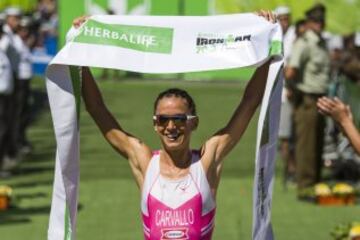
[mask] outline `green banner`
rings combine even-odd
[[[90,19],[82,28],[80,34],[74,40],[74,42],[108,45],[136,50],[144,52],[148,52],[170,54],[172,50],[173,29],[169,28],[143,26],[123,25],[104,24]]]
[[[281,5],[285,5],[291,7],[293,22],[304,17],[304,12],[318,1],[312,0],[304,0],[300,1],[296,0],[125,0],[128,14],[141,4],[147,4],[148,8],[149,14],[154,15],[207,15],[211,13],[222,14],[232,13],[251,12],[261,9],[268,9],[272,10]],[[326,30],[336,33],[345,34],[358,30],[360,25],[360,0],[328,0],[323,2],[327,8],[327,22]],[[75,17],[87,14],[85,8],[85,2],[87,1],[97,5],[105,10],[109,5],[110,0],[62,0],[58,2],[60,32],[59,30],[60,46],[63,46],[66,32],[71,26],[72,21]],[[234,79],[243,78],[248,79],[254,70],[248,69],[247,71],[235,69],[234,70],[216,71],[188,74],[182,76],[191,79]]]

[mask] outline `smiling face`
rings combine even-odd
[[[196,129],[198,121],[197,118],[181,121],[181,117],[184,117],[184,115],[192,115],[190,110],[186,99],[181,97],[172,96],[168,97],[164,97],[158,101],[155,111],[155,116],[168,117],[167,121],[154,121],[155,130],[159,136],[162,143],[164,149],[169,151],[180,150],[188,150],[190,144],[191,132]]]

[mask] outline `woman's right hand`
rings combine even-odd
[[[84,16],[82,16],[77,18],[73,20],[73,25],[75,28],[79,28],[90,16],[86,15]]]

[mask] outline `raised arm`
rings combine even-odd
[[[103,99],[89,68],[83,66],[82,71],[82,95],[87,110],[98,126],[105,138],[111,145],[116,150],[123,156],[129,160],[133,172],[139,184],[144,175],[148,162],[151,158],[152,153],[149,147],[145,145],[142,141],[125,131],[121,127],[114,117],[109,111],[104,103]]]
[[[251,119],[262,100],[266,84],[269,67],[271,59],[256,69],[254,74],[247,85],[242,99],[240,103],[237,107],[230,120],[225,127],[220,130],[215,134],[205,143],[201,149],[203,156],[205,168],[209,168],[213,165],[217,166],[239,141],[246,129]],[[257,15],[261,16],[273,23],[275,22],[275,16],[269,11],[258,11]]]
[[[113,147],[122,155],[126,158],[130,158],[132,154],[134,144],[131,139],[137,139],[130,134],[124,131],[114,117],[109,111],[104,103],[102,96],[99,89],[96,84],[92,75],[88,67],[82,67],[82,78],[83,82],[82,87],[82,94],[86,109],[94,120],[104,136]],[[135,141],[135,146],[138,141]]]
[[[100,91],[88,67],[82,67],[82,96],[87,110],[101,131],[106,140],[110,143],[111,146],[123,156],[128,159],[133,173],[138,184],[141,188],[147,165],[151,158],[152,154],[151,149],[140,140],[124,130],[107,108],[104,102]],[[73,25],[76,29],[87,20],[88,16],[78,18],[73,21]]]
[[[352,145],[355,151],[360,155],[360,134],[355,125],[353,121],[351,111],[349,106],[345,105],[341,100],[337,98],[332,99],[325,97],[323,97],[318,100],[317,105],[319,110],[322,114],[330,116],[333,119],[339,124],[343,132],[347,137]]]
[[[209,139],[205,144],[202,150],[204,154],[208,150],[210,150],[212,156],[213,156],[211,161],[219,162],[229,153],[240,139],[245,131],[251,119],[262,100],[266,84],[267,75],[269,67],[270,61],[269,60],[257,69],[251,79],[248,83],[245,90],[243,97],[240,103],[237,107],[230,120],[225,127],[220,130]]]

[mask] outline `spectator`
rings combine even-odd
[[[28,41],[31,37],[30,33],[31,21],[30,17],[23,17],[20,22],[20,26],[18,31],[18,35],[19,35],[22,41],[21,57],[19,67],[19,77],[17,97],[18,103],[18,109],[16,117],[19,119],[19,124],[17,136],[17,147],[21,153],[29,153],[32,147],[26,136],[26,129],[28,125],[30,117],[29,107],[30,87],[31,79],[33,74],[32,69],[32,65],[30,47],[32,45],[32,41]]]
[[[18,103],[17,98],[19,74],[19,70],[21,47],[23,43],[21,39],[17,34],[19,27],[22,14],[21,9],[14,7],[10,7],[5,10],[6,18],[5,25],[3,26],[3,30],[7,37],[9,41],[7,46],[6,53],[9,59],[13,73],[14,86],[14,90],[9,97],[9,104],[7,113],[9,118],[11,120],[7,129],[7,140],[5,143],[5,151],[6,157],[3,161],[3,165],[5,165],[5,168],[10,168],[14,167],[17,163],[17,153],[18,155],[17,146],[17,136],[18,132],[19,120],[16,116],[16,112],[18,111]]]
[[[332,58],[332,67],[331,71],[332,82],[328,96],[332,97],[336,96],[338,98],[352,109],[352,116],[355,126],[360,127],[360,109],[358,105],[360,95],[358,83],[360,83],[360,57],[359,46],[356,46],[355,38],[355,34],[351,34],[340,39],[336,36],[329,42]],[[325,167],[326,166],[331,168],[333,177],[337,179],[353,181],[358,181],[360,174],[360,169],[357,167],[360,162],[360,155],[357,154],[346,135],[341,134],[341,129],[331,117],[327,117],[326,120],[325,143],[323,155]]]
[[[325,26],[325,7],[321,4],[317,4],[306,12],[307,24],[307,32],[294,43],[288,65],[286,69],[285,76],[288,81],[295,81],[298,93],[295,102],[294,122],[295,126],[295,148],[296,170],[298,189],[298,199],[304,199],[306,188],[314,186],[320,179],[321,167],[322,163],[321,158],[323,146],[324,124],[324,119],[322,115],[318,113],[316,103],[318,98],[323,96],[327,90],[329,82],[329,77],[330,61],[325,42],[321,36],[323,30]]]
[[[296,36],[295,33],[295,27],[290,23],[292,23],[291,18],[291,12],[289,8],[285,6],[278,6],[274,11],[281,26],[283,32],[283,36],[284,56],[285,62],[287,62],[290,54],[291,53],[291,49]]]
[[[56,6],[55,1],[51,0],[47,0],[43,1],[39,1],[37,9],[39,10],[35,13],[35,17],[37,20],[39,25],[38,42],[38,46],[43,46],[45,45],[47,49],[49,54],[55,55],[57,50],[57,46],[56,41],[58,34],[57,30],[58,24],[58,17],[56,11]]]
[[[281,110],[280,121],[279,134],[280,146],[280,150],[281,156],[284,162],[284,177],[285,183],[289,180],[294,179],[295,169],[295,162],[293,154],[290,149],[290,139],[292,131],[292,120],[293,108],[288,98],[288,90],[284,85],[282,96]],[[284,49],[285,67],[288,61],[293,43],[295,39],[295,28],[291,24],[291,13],[289,8],[285,6],[278,6],[274,11],[281,26],[283,33],[283,43]]]
[[[5,53],[8,47],[9,43],[7,36],[3,33],[2,28],[4,18],[0,17],[0,178],[10,177],[8,176],[12,175],[7,171],[5,169],[3,165],[3,161],[5,156],[6,148],[6,136],[9,122],[8,115],[9,100],[9,96],[12,92],[13,88],[12,69],[8,58]]]

